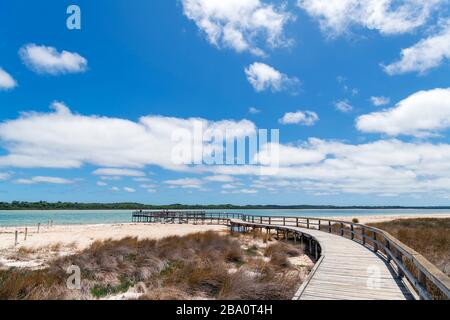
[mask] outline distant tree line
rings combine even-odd
[[[450,207],[441,207],[437,206],[423,207],[383,206],[343,206],[321,205],[242,205],[223,204],[215,205],[187,205],[181,204],[155,205],[136,203],[132,202],[110,203],[92,203],[70,202],[51,202],[41,201],[37,202],[15,201],[10,202],[0,202],[0,210],[117,210],[124,209],[128,210],[143,209],[149,210],[154,209],[181,210],[203,209],[207,210],[218,209],[306,209],[380,209],[450,209]]]

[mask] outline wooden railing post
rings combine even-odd
[[[342,235],[340,236],[344,236],[344,224],[342,223],[340,223],[341,230],[340,234]]]
[[[390,244],[389,240],[386,240],[386,247],[389,251],[390,252],[386,252],[387,258],[387,262],[390,263],[392,258],[391,259],[390,248]]]
[[[283,217],[283,226],[287,225],[286,224],[286,217]]]
[[[355,225],[351,224],[351,240],[355,239],[354,238],[354,226]]]
[[[375,253],[378,251],[378,247],[377,240],[376,232],[374,230],[373,232],[373,249]]]
[[[365,236],[365,229],[366,228],[362,227],[361,236],[362,234],[362,242],[364,246],[366,241]]]
[[[397,258],[400,264],[403,265],[403,255],[399,250],[397,253]],[[398,277],[401,278],[404,276],[404,272],[403,271],[400,267],[401,266],[397,266],[398,270]]]
[[[309,219],[307,217],[306,221],[307,219],[307,229],[311,228],[310,227]]]
[[[318,219],[318,229],[320,232],[321,228],[321,221],[322,220]]]
[[[296,221],[296,227],[299,227],[299,219],[297,216]]]
[[[328,225],[329,233],[331,233],[332,232],[331,221],[328,221]]]

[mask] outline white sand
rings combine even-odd
[[[140,239],[158,239],[170,236],[177,235],[182,236],[191,233],[207,231],[209,230],[218,231],[226,230],[226,226],[210,225],[170,224],[137,224],[127,223],[123,224],[80,225],[59,225],[48,228],[43,226],[37,234],[37,227],[28,227],[28,234],[26,242],[24,239],[24,227],[20,228],[4,227],[0,229],[0,250],[9,249],[14,249],[15,230],[19,231],[19,242],[16,248],[24,247],[33,249],[59,244],[62,246],[72,246],[78,249],[82,249],[87,247],[96,240],[113,239],[121,239],[128,236],[138,237]]]

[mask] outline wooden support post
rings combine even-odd
[[[426,276],[419,268],[417,271],[417,278],[419,283],[422,288],[426,288]],[[421,296],[420,294],[420,299],[423,300],[422,294]]]
[[[296,227],[299,227],[299,220],[297,216],[296,221]]]
[[[331,221],[328,221],[328,225],[329,233],[331,233],[332,232]]]
[[[399,263],[403,265],[403,256],[401,252],[398,252],[397,257],[397,258],[399,261]],[[403,278],[404,274],[400,267],[398,267],[398,276],[399,278]]]
[[[28,228],[26,226],[24,236],[24,241],[28,240],[27,239]]]
[[[354,238],[354,226],[355,225],[351,224],[351,237],[352,241]]]
[[[344,227],[343,223],[340,223],[340,230],[341,228],[340,235],[343,236],[344,236]]]
[[[321,228],[321,221],[322,220],[318,219],[318,229],[320,232]]]
[[[307,220],[307,229],[309,229],[310,225],[308,217],[306,220]]]
[[[374,231],[373,234],[373,249],[375,253],[378,251],[378,245],[376,241],[377,241],[376,233]]]
[[[365,229],[366,228],[362,227],[362,232],[361,230],[362,234],[361,232],[362,238],[362,242],[364,246],[366,242],[365,235]]]
[[[14,246],[17,246],[18,242],[18,232],[16,229],[15,233],[15,237]]]
[[[387,258],[387,262],[390,263],[391,261],[391,256],[389,252],[386,252]],[[390,252],[390,244],[389,240],[387,240],[386,247]]]
[[[317,241],[313,242],[315,243],[315,259],[318,260],[318,245]]]
[[[287,218],[283,217],[283,226],[287,225],[286,224],[286,219]]]

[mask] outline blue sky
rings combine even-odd
[[[99,202],[136,201],[148,203],[323,204],[350,205],[450,205],[450,147],[448,135],[450,124],[450,26],[448,1],[386,0],[382,2],[351,0],[348,7],[337,1],[312,0],[290,1],[243,0],[230,2],[195,0],[165,1],[83,1],[46,1],[33,2],[17,0],[0,3],[0,200],[92,201]],[[171,143],[169,133],[194,123],[193,117],[212,127],[230,127],[249,132],[259,129],[280,129],[280,171],[271,176],[261,176],[252,166],[220,165],[178,166],[170,162]],[[81,10],[81,30],[68,30],[66,8],[75,3]]]

